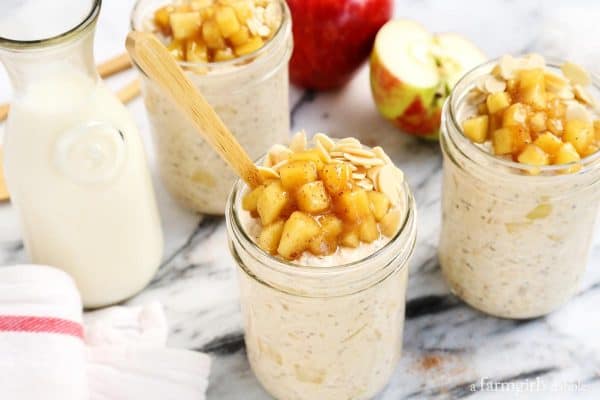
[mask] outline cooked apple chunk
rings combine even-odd
[[[317,181],[304,184],[299,188],[296,194],[296,200],[300,210],[312,214],[318,214],[327,210],[330,206],[330,199],[328,194],[322,181]]]
[[[524,104],[520,103],[514,103],[504,111],[503,118],[502,122],[504,127],[515,126],[525,126],[527,118],[528,112],[527,108]]]
[[[380,227],[381,231],[385,236],[389,237],[393,237],[398,231],[400,227],[401,218],[401,214],[399,210],[395,209],[389,211],[380,222]]]
[[[277,250],[278,254],[287,259],[293,259],[297,257],[308,248],[311,239],[320,234],[320,225],[309,215],[299,211],[294,211],[284,225],[281,237]]]
[[[275,222],[262,228],[258,240],[258,244],[260,248],[267,252],[271,254],[276,254],[280,241],[283,232],[284,224],[284,220],[279,220]]]
[[[487,113],[494,114],[498,113],[505,110],[506,108],[510,106],[510,98],[508,93],[504,92],[498,92],[489,94],[486,100],[486,109]]]
[[[343,246],[347,247],[354,248],[358,247],[360,244],[360,237],[358,231],[359,230],[355,228],[353,229],[349,229],[342,233],[341,236],[340,244]]]
[[[563,143],[556,154],[556,164],[567,164],[580,161],[580,156],[574,146],[570,143]]]
[[[244,196],[242,200],[242,208],[247,211],[252,212],[257,212],[257,206],[258,200],[263,193],[265,188],[264,184],[255,188]]]
[[[380,192],[372,191],[367,192],[369,200],[370,209],[374,216],[377,221],[379,221],[384,217],[388,210],[390,206],[390,202],[387,196]]]
[[[593,128],[591,124],[584,121],[578,120],[569,120],[566,124],[564,133],[563,140],[570,143],[574,146],[578,153],[583,153],[586,149],[593,139]]]
[[[307,183],[315,181],[317,178],[317,169],[316,164],[312,161],[304,161],[300,160],[298,161],[292,161],[281,167],[279,171],[281,182],[284,188],[291,190],[298,188]]]
[[[359,228],[359,236],[360,240],[366,243],[370,243],[376,240],[379,236],[379,232],[376,221],[374,216],[367,216],[361,224]]]
[[[324,161],[322,156],[319,151],[315,150],[304,150],[306,151],[297,152],[290,155],[290,161],[310,161],[314,163],[317,167],[317,171],[321,171],[324,165]]]
[[[524,164],[539,166],[548,165],[549,163],[549,157],[547,153],[539,147],[534,144],[528,144],[524,149],[518,156],[518,161]]]
[[[525,103],[530,105],[538,110],[544,109],[546,106],[546,95],[544,74],[544,70],[540,68],[533,69],[528,69],[520,71],[519,78],[520,79],[519,86],[519,98]]]
[[[343,221],[331,214],[320,216],[319,221],[321,228],[319,235],[310,240],[309,247],[310,252],[316,255],[327,255],[336,251],[338,244],[338,237],[343,231],[344,226]]]
[[[562,140],[550,132],[545,132],[537,137],[537,138],[533,143],[540,148],[549,155],[554,156],[563,144]]]
[[[174,39],[179,39],[179,40],[191,38],[200,32],[201,22],[200,12],[176,12],[171,14],[170,15],[170,23],[171,29]]]
[[[320,178],[324,183],[329,192],[338,196],[351,189],[352,176],[352,172],[349,166],[343,162],[338,164],[327,164],[320,172]]]
[[[369,200],[366,191],[362,189],[356,188],[349,192],[345,192],[336,199],[335,207],[340,216],[345,220],[352,222],[361,222],[362,220],[370,215],[370,211]]]
[[[264,44],[262,37],[254,36],[247,41],[241,45],[235,46],[234,51],[237,56],[240,57],[244,55],[249,54],[261,48]]]
[[[220,32],[223,37],[228,38],[237,32],[238,32],[241,26],[236,16],[234,9],[227,6],[225,6],[218,9],[215,14],[215,19],[219,28]]]
[[[278,180],[267,185],[260,196],[258,197],[257,204],[257,210],[259,217],[260,215],[262,225],[265,226],[270,224],[281,217],[284,211],[289,204],[290,200],[290,195]]]
[[[466,136],[474,142],[479,143],[483,143],[487,140],[488,126],[488,122],[489,120],[487,115],[482,115],[484,116],[479,116],[470,118],[464,121],[463,125],[463,129]]]
[[[333,215],[323,215],[319,220],[323,234],[328,238],[336,238],[342,233],[343,229],[343,221]]]

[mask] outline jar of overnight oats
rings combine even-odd
[[[475,144],[465,136],[461,123],[472,110],[468,100],[469,94],[478,81],[490,74],[497,60],[474,69],[459,82],[445,105],[442,116],[441,145],[444,157],[443,168],[442,220],[439,254],[442,273],[453,293],[475,308],[492,315],[507,318],[531,318],[545,315],[563,304],[574,295],[587,264],[600,202],[600,152],[593,153],[575,164],[534,166],[496,156],[483,146]],[[546,64],[546,70],[552,73],[560,73],[559,63]],[[600,82],[594,81],[589,88],[597,96]]]
[[[243,196],[248,190],[244,182],[237,182],[228,201],[226,217],[231,252],[237,264],[246,348],[250,364],[257,378],[268,392],[276,398],[293,400],[346,399],[369,399],[382,390],[390,378],[400,358],[402,344],[408,265],[416,242],[416,213],[414,201],[407,184],[398,185],[403,210],[396,233],[390,238],[383,236],[371,243],[362,243],[356,248],[341,247],[328,256],[316,256],[306,251],[298,259],[291,261],[270,254],[257,246],[255,236],[256,221],[243,207]]]
[[[265,13],[277,23],[262,46],[248,47],[254,45],[252,33],[243,52],[233,54],[230,49],[214,51],[209,48],[208,52],[214,56],[207,58],[197,54],[192,62],[190,52],[197,49],[197,45],[188,40],[188,48],[184,45],[180,52],[189,55],[184,58],[173,45],[177,40],[170,42],[161,32],[156,32],[175,56],[180,58],[179,63],[189,77],[251,157],[255,159],[264,154],[273,143],[285,142],[289,134],[290,124],[288,102],[288,63],[292,52],[291,19],[288,7],[283,0],[258,1],[259,4],[272,3]],[[223,214],[228,195],[236,179],[234,174],[168,97],[152,82],[142,75],[143,95],[154,140],[160,176],[168,190],[182,205],[196,212],[211,214]],[[187,3],[161,0],[138,0],[132,15],[132,30],[155,31],[154,20],[158,14],[157,10],[169,8],[172,3],[178,4]],[[189,0],[190,6],[217,3],[211,0]],[[254,24],[248,23],[260,31],[268,28],[253,20]]]

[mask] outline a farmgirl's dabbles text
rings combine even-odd
[[[491,314],[511,318],[528,318],[546,314],[561,305],[573,295],[586,265],[600,194],[597,183],[600,178],[597,153],[600,137],[599,113],[593,94],[598,92],[586,71],[571,62],[548,66],[540,55],[531,55],[521,58],[503,57],[496,63],[479,67],[464,78],[446,107],[442,147],[445,153],[442,228],[439,253],[442,271],[453,292],[475,307]]]
[[[227,217],[234,258],[238,261],[247,353],[254,372],[265,388],[277,398],[310,400],[327,399],[370,399],[385,386],[400,358],[408,265],[417,235],[414,202],[402,174],[381,148],[366,148],[355,138],[334,140],[323,134],[317,134],[310,145],[303,131],[294,136],[289,147],[278,145],[272,147],[259,168],[266,182],[252,191],[239,184],[234,188]]]

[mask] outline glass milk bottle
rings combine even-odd
[[[52,266],[65,270],[75,279],[86,307],[97,307],[119,302],[133,295],[147,285],[159,266],[162,255],[163,241],[160,221],[143,147],[137,130],[125,107],[102,83],[95,69],[93,57],[94,30],[101,4],[100,0],[10,0],[0,16],[0,59],[6,68],[12,84],[14,95],[4,137],[6,178],[13,203],[20,217],[25,246],[33,262]]]

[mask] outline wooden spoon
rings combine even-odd
[[[234,171],[252,188],[262,184],[262,179],[259,171],[243,148],[224,124],[214,110],[184,73],[161,42],[153,34],[142,32],[130,32],[127,38],[126,47],[133,60],[142,71],[146,75],[160,87],[181,109],[189,118],[202,136]]]

